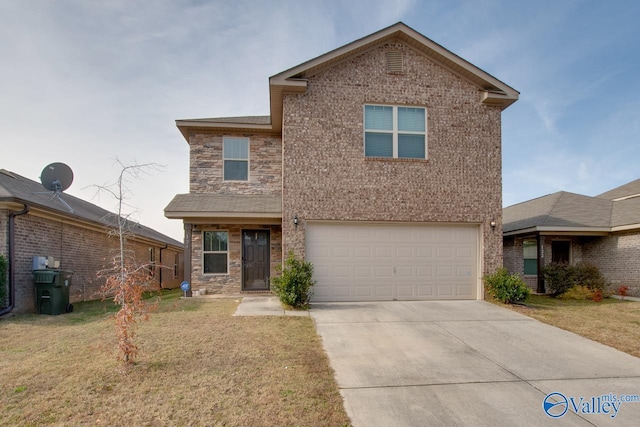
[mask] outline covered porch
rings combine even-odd
[[[207,293],[226,294],[268,292],[270,288],[270,278],[278,273],[276,267],[282,263],[282,206],[281,195],[212,194],[182,194],[176,196],[165,209],[165,217],[183,220],[185,231],[185,280],[191,284],[191,289],[206,289]]]

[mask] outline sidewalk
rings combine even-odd
[[[309,317],[310,315],[308,310],[303,310],[299,311],[293,310],[284,310],[278,298],[274,296],[264,295],[266,296],[243,296],[240,304],[233,316],[296,316]]]

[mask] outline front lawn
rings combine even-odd
[[[544,322],[589,338],[640,358],[640,303],[607,298],[600,302],[569,300],[564,300],[547,296],[531,295],[527,301],[526,306],[508,305],[511,309]]]
[[[75,313],[58,316],[26,315],[0,320],[0,425],[227,425],[231,426],[290,425],[312,426],[321,425],[341,426],[349,424],[333,374],[311,319],[306,317],[231,317],[240,301],[227,299],[215,300],[180,299],[180,292],[174,291],[164,295],[159,307],[148,322],[142,322],[138,328],[140,352],[137,365],[126,374],[121,373],[115,359],[115,341],[111,316],[114,304],[95,302],[75,304]]]

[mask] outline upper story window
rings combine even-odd
[[[228,181],[248,181],[249,169],[249,138],[227,137],[223,137],[223,161],[224,163],[223,180]]]
[[[364,105],[364,144],[366,157],[378,157],[401,158],[426,159],[426,109],[419,107],[410,107],[375,105]]]

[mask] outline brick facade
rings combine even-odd
[[[640,297],[640,233],[637,231],[626,231],[628,232],[613,233],[609,236],[603,238],[593,239],[586,241],[582,248],[583,260],[596,265],[611,284],[611,291],[615,291],[618,287],[623,285],[629,287],[629,295]]]
[[[306,93],[285,95],[283,105],[283,215],[284,251],[291,249],[304,256],[306,220],[433,222],[473,223],[482,225],[484,261],[481,270],[486,274],[502,264],[501,203],[501,111],[499,107],[482,104],[479,89],[403,43],[386,43],[315,75],[305,76],[308,82]],[[427,111],[427,132],[428,160],[373,159],[364,157],[363,136],[363,106],[368,103],[391,105],[424,106]],[[405,73],[387,74],[385,63],[387,51],[401,51],[404,56]],[[291,220],[296,214],[301,222],[295,229]],[[489,226],[491,221],[496,221],[496,227]]]
[[[238,294],[242,292],[242,230],[270,230],[270,277],[277,275],[276,267],[282,263],[282,231],[279,225],[266,226],[247,224],[203,224],[192,227],[192,266],[191,287],[195,290],[206,287],[207,293],[220,294]],[[228,274],[217,275],[203,273],[203,245],[202,240],[203,232],[212,230],[221,230],[229,232]]]
[[[636,231],[629,231],[601,237],[577,236],[541,236],[543,247],[543,264],[547,265],[552,262],[552,241],[570,241],[570,261],[573,265],[583,262],[595,265],[611,285],[609,290],[613,292],[621,285],[629,286],[629,295],[640,296],[640,265],[638,261],[640,257],[640,234]],[[525,237],[519,237],[507,236],[503,240],[504,251],[503,266],[511,273],[520,274],[531,289],[535,291],[537,287],[537,276],[531,275],[524,276],[523,240],[535,240],[535,236]]]
[[[234,134],[233,136],[245,137],[249,138],[249,182],[229,182],[223,180],[223,159],[222,155],[223,137],[230,134],[209,134],[197,133],[190,136],[190,193],[261,194],[277,194],[281,192],[282,183],[281,138],[277,136],[254,134]]]
[[[105,267],[118,247],[117,237],[108,237],[106,230],[101,231],[78,226],[64,220],[47,218],[30,214],[15,217],[15,307],[13,312],[17,314],[35,311],[35,293],[32,274],[32,257],[37,256],[50,256],[60,262],[60,269],[74,271],[70,293],[70,302],[89,300],[99,298],[99,289],[102,284],[96,277],[97,272]],[[170,249],[164,249],[164,245],[130,241],[128,248],[134,251],[139,262],[150,262],[150,247],[154,247],[157,265],[166,265],[166,268],[157,268],[153,278],[159,281],[162,274],[163,287],[171,288],[177,287],[182,280],[184,268],[182,254]],[[2,244],[0,252],[8,257],[8,242],[6,236],[8,232],[8,211],[2,211],[0,217],[0,237]],[[179,261],[177,275],[174,275],[174,264],[177,253]]]

